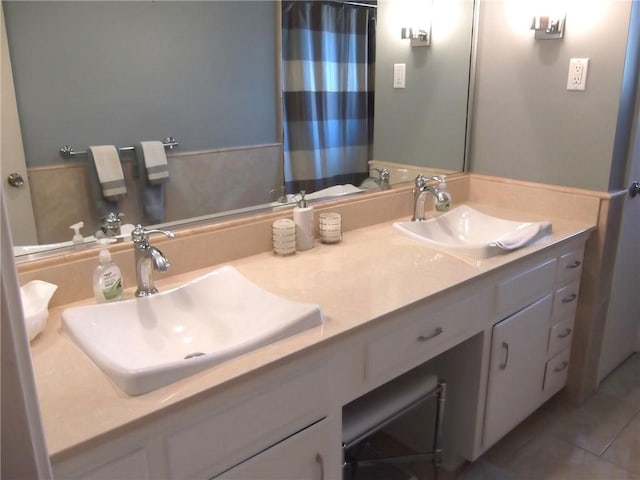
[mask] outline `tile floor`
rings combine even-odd
[[[635,354],[613,372],[601,385],[597,393],[578,408],[557,395],[476,461],[463,467],[460,471],[453,473],[441,471],[437,480],[614,480],[629,479],[640,480],[640,354]],[[412,465],[409,474],[402,477],[423,480],[432,479],[427,465]]]

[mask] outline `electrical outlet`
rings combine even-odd
[[[570,60],[567,84],[567,90],[585,90],[586,86],[587,74],[589,62],[589,58],[572,58]]]

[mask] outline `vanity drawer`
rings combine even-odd
[[[278,381],[260,391],[254,392],[243,397],[201,419],[167,437],[166,446],[171,478],[210,478],[247,459],[327,416],[328,393],[328,377],[326,368],[316,367],[309,371],[291,378]]]
[[[573,336],[574,317],[572,316],[557,323],[550,328],[547,353],[548,357],[552,357],[563,350],[570,348]]]
[[[563,254],[558,259],[558,267],[556,277],[557,284],[567,283],[566,282],[580,278],[583,266],[583,259],[584,249],[582,248]]]
[[[574,317],[576,312],[579,292],[580,280],[578,279],[571,283],[560,288],[555,291],[552,315],[554,320],[558,320],[570,317]]]
[[[510,277],[500,282],[497,287],[496,306],[497,312],[500,319],[504,318],[512,314],[548,293],[550,293],[556,277],[556,266],[557,264],[556,257],[544,263],[535,266],[522,273]]]
[[[562,389],[566,385],[570,355],[570,350],[566,349],[555,356],[546,363],[543,390],[544,398],[548,398]]]
[[[98,466],[79,474],[73,471],[72,467],[70,472],[64,466],[54,465],[54,478],[75,479],[108,480],[117,479],[129,479],[143,480],[153,478],[149,473],[148,458],[144,448],[137,448],[137,449],[116,458],[108,460]]]
[[[441,310],[421,315],[418,311],[414,318],[397,329],[368,343],[365,350],[365,376],[367,380],[375,379],[384,381],[419,365],[441,353],[445,350],[469,337],[484,327],[484,321],[482,295],[478,294],[457,301]]]

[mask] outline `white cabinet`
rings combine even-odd
[[[134,425],[130,425],[53,462],[55,478],[129,479],[168,478],[286,480],[338,479],[341,475],[341,409],[346,403],[428,361],[450,383],[444,447],[471,460],[491,446],[566,384],[581,270],[582,246],[558,248],[523,259],[445,292],[404,305],[346,335],[241,377],[222,386],[189,398]]]
[[[496,309],[502,320],[495,324],[492,331],[490,361],[482,445],[484,450],[492,445],[566,385],[582,267],[583,245],[572,249],[498,282]],[[502,315],[517,312],[506,318]]]
[[[490,445],[494,443],[534,411],[539,405],[544,378],[548,337],[548,320],[550,316],[552,304],[552,295],[548,295],[542,299],[499,323],[493,329],[490,368],[484,438],[485,445]]]
[[[145,450],[143,448],[139,448],[134,451],[127,453],[117,458],[108,461],[79,475],[73,474],[63,474],[57,473],[55,478],[80,478],[89,480],[137,479],[135,480],[146,480],[151,478],[149,471],[148,462]]]
[[[316,475],[326,466],[335,471],[339,469],[339,419],[329,419],[329,374],[326,360],[322,354],[309,354],[308,358],[302,358],[239,382],[222,391],[207,395],[195,402],[188,402],[176,410],[157,417],[145,425],[124,432],[98,446],[53,464],[55,478],[102,479],[141,479],[170,478],[206,480],[230,471],[250,472],[262,467],[274,476],[265,478],[285,478],[290,472],[293,478],[323,478]],[[294,451],[295,458],[286,459],[285,450]],[[228,475],[221,478],[243,478]],[[329,425],[335,425],[329,435]],[[328,448],[334,444],[334,452]]]
[[[331,454],[331,450],[338,448],[327,441],[330,437],[327,427],[327,419],[307,428],[222,474],[214,478],[221,480],[323,480],[331,477],[326,470],[328,466],[327,461]]]
[[[237,464],[326,416],[328,400],[326,394],[328,385],[326,369],[320,367],[263,387],[256,386],[254,391],[243,397],[236,398],[232,403],[221,408],[193,415],[193,420],[183,428],[166,436],[166,448],[171,478],[210,478],[230,467]]]

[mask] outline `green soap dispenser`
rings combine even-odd
[[[100,241],[101,250],[99,254],[99,264],[94,271],[93,284],[95,298],[98,303],[104,303],[114,301],[122,300],[123,284],[121,270],[112,260],[111,255],[107,247],[107,240]]]

